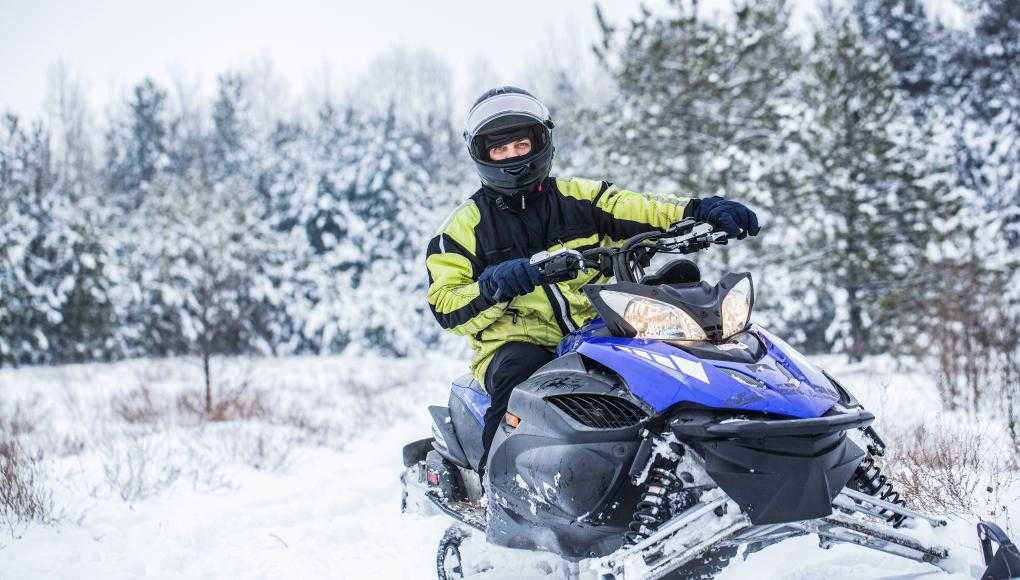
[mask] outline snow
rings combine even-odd
[[[26,443],[46,450],[43,466],[62,520],[56,525],[29,524],[17,527],[12,536],[0,531],[0,579],[74,578],[434,578],[435,547],[449,521],[444,517],[400,513],[401,446],[429,434],[428,404],[441,404],[447,396],[447,380],[460,373],[465,363],[446,356],[417,359],[342,356],[214,360],[221,381],[247,381],[253,389],[265,389],[276,412],[261,418],[209,424],[189,420],[171,405],[175,397],[198,389],[200,373],[195,361],[179,359],[0,370],[0,383],[6,404],[35,401],[29,411],[39,429],[23,437]],[[719,579],[894,578],[968,578],[966,574],[946,575],[929,566],[844,545],[821,551],[814,536],[790,540],[732,564]],[[813,362],[831,371],[880,417],[880,430],[896,422],[949,421],[926,374],[896,367],[891,360],[873,359],[850,367],[835,357],[812,357]],[[481,578],[566,577],[569,566],[553,557],[485,546],[475,536],[465,546],[466,565]],[[110,405],[141,386],[147,385],[166,417],[153,424],[126,424],[111,412]],[[133,450],[143,452],[149,459],[148,491],[125,501],[106,472],[112,459],[130,468]],[[972,518],[952,518],[948,530],[915,529],[914,534],[933,534],[960,558],[976,565],[979,559]],[[324,436],[313,437],[280,419],[288,413],[328,427]],[[274,449],[262,454],[281,461],[253,467],[251,442],[259,440]],[[1004,522],[1015,535],[1020,528],[1015,489],[1011,490]],[[977,421],[974,426],[998,435],[997,426]]]

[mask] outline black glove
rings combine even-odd
[[[705,198],[692,200],[686,207],[684,217],[690,217],[702,222],[706,222],[726,232],[728,236],[743,239],[747,235],[756,236],[760,230],[756,214],[748,207],[738,202],[725,199],[717,195]]]
[[[541,274],[537,268],[531,264],[527,258],[520,258],[506,261],[496,265],[487,267],[479,277],[479,288],[482,295],[494,301],[506,301],[519,296],[530,293],[542,279]]]

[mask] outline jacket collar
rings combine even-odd
[[[534,205],[535,201],[544,196],[548,195],[551,190],[550,178],[546,178],[538,183],[535,188],[521,192],[516,192],[511,194],[503,193],[488,188],[483,185],[481,189],[485,197],[491,201],[499,210],[514,211],[520,212],[525,211],[529,205]]]

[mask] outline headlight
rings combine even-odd
[[[745,277],[727,292],[721,306],[722,336],[724,340],[744,330],[747,326],[751,310],[752,290],[750,279]]]
[[[680,308],[653,299],[615,291],[604,290],[598,294],[607,305],[621,315],[626,322],[637,331],[636,338],[649,339],[682,340],[707,340],[707,334],[694,319]]]

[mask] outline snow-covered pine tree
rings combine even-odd
[[[112,296],[116,273],[114,249],[109,227],[111,211],[102,192],[96,161],[94,126],[83,83],[65,66],[59,65],[50,70],[47,100],[54,140],[54,166],[57,177],[53,192],[54,196],[53,217],[64,233],[61,243],[68,248],[58,270],[74,281],[63,283],[61,322],[53,331],[50,354],[52,360],[83,362],[93,360],[106,360],[122,355],[122,345],[116,341],[118,322]]]
[[[803,79],[800,113],[790,117],[784,131],[786,150],[781,162],[790,168],[791,188],[780,204],[789,218],[784,226],[792,239],[781,246],[793,284],[815,304],[832,301],[836,312],[828,327],[829,339],[855,361],[872,352],[896,350],[898,333],[922,298],[927,273],[925,252],[940,236],[957,207],[951,184],[950,149],[936,139],[931,127],[918,124],[909,114],[906,101],[896,89],[888,59],[863,41],[850,16],[832,9],[817,32]]]
[[[951,59],[949,75],[955,90],[950,106],[959,113],[959,172],[964,184],[977,193],[985,209],[999,214],[1002,218],[1002,234],[1011,240],[1011,247],[1020,248],[1020,161],[1020,71],[1020,6],[1012,0],[981,0],[973,2],[975,20],[973,32],[963,37]]]
[[[105,170],[106,184],[112,203],[126,213],[139,207],[144,201],[152,184],[170,164],[171,136],[173,128],[167,104],[167,92],[149,77],[133,88],[126,110],[113,119],[105,137]]]
[[[205,137],[205,145],[211,156],[178,175],[167,173],[157,179],[137,212],[151,232],[135,251],[148,267],[143,271],[142,306],[163,325],[160,346],[167,353],[198,355],[202,361],[206,380],[206,412],[210,412],[214,403],[211,359],[218,355],[274,351],[279,310],[288,299],[281,293],[287,286],[288,246],[280,241],[281,234],[266,217],[266,207],[256,187],[256,158],[261,154],[259,134],[250,117],[243,77],[229,74],[221,77],[217,97],[212,106],[212,130]]]
[[[941,24],[929,17],[923,0],[855,0],[852,9],[856,23],[865,42],[872,44],[877,51],[888,59],[894,81],[899,89],[905,92],[918,106],[917,113],[923,115],[924,103],[929,96],[944,89],[944,60],[948,53],[950,34]]]
[[[601,20],[604,40],[597,49],[618,87],[620,97],[610,105],[592,142],[610,162],[610,177],[632,187],[667,193],[693,193],[701,195],[725,195],[753,206],[765,227],[761,236],[708,252],[702,261],[710,278],[725,270],[752,269],[758,291],[757,309],[761,317],[784,331],[792,331],[777,314],[789,293],[775,247],[789,242],[781,221],[784,208],[777,207],[773,194],[790,188],[786,165],[775,162],[783,142],[776,137],[784,115],[795,103],[793,78],[802,61],[798,42],[789,31],[789,9],[785,1],[734,2],[729,11],[715,18],[705,16],[694,2],[672,2],[662,13],[646,11],[621,30]]]
[[[346,334],[361,347],[391,354],[403,355],[420,348],[436,333],[432,325],[425,325],[429,315],[424,300],[407,300],[412,296],[425,296],[418,257],[423,254],[429,228],[435,223],[434,208],[437,200],[431,192],[449,186],[433,179],[440,167],[429,154],[433,137],[430,132],[400,121],[393,106],[383,113],[359,116],[353,121],[346,179],[339,186],[338,192],[344,202],[343,225],[345,233],[337,252],[330,252],[335,267],[347,273],[353,290],[351,308],[341,322]]]
[[[164,356],[184,352],[179,323],[154,283],[159,274],[158,263],[152,255],[160,245],[160,220],[170,218],[158,214],[157,210],[171,212],[173,207],[164,198],[172,199],[177,193],[177,183],[186,169],[175,161],[174,150],[183,151],[191,148],[174,143],[178,121],[169,110],[167,91],[147,77],[132,89],[127,101],[114,108],[104,135],[105,155],[102,174],[106,207],[111,209],[109,226],[116,255],[114,297],[119,322],[118,341],[124,345],[126,356]]]
[[[4,117],[0,147],[0,199],[3,209],[0,231],[0,328],[0,364],[41,364],[109,358],[117,353],[112,336],[115,322],[109,296],[110,280],[105,269],[109,256],[97,226],[96,213],[79,184],[73,183],[66,156],[57,159],[52,149],[50,132],[42,122],[35,122],[26,133],[12,114]]]
[[[713,19],[699,13],[696,3],[673,1],[663,14],[645,11],[630,24],[622,44],[616,44],[620,32],[602,21],[604,39],[599,51],[621,94],[604,119],[606,154],[612,159],[621,179],[637,179],[652,190],[719,193],[745,173],[748,152],[766,147],[779,121],[775,109],[780,97],[790,92],[787,80],[796,68],[798,53],[795,41],[788,34],[788,9],[782,0],[762,3],[734,3],[732,14]]]
[[[423,349],[440,333],[424,301],[425,283],[420,266],[427,239],[441,217],[436,213],[452,206],[454,200],[465,194],[461,145],[451,122],[448,66],[430,54],[399,51],[383,56],[372,70],[388,71],[365,78],[345,104],[323,103],[315,123],[308,129],[304,148],[295,134],[278,142],[280,147],[293,151],[293,160],[275,166],[277,174],[290,172],[304,175],[288,195],[291,201],[274,194],[275,205],[289,207],[289,222],[303,225],[314,253],[302,274],[300,307],[306,341],[319,351],[334,352],[350,347],[403,356]],[[276,194],[292,189],[277,180]]]
[[[1016,330],[1020,321],[1020,206],[1020,77],[1016,64],[1020,57],[1020,8],[1014,1],[980,0],[963,3],[973,17],[973,28],[955,35],[956,47],[947,51],[945,96],[940,105],[956,139],[956,177],[968,195],[953,244],[940,248],[938,294],[929,311],[928,335],[939,364],[939,383],[944,404],[949,408],[979,409],[1002,413],[1016,441],[1020,440],[1020,336]]]
[[[32,264],[33,245],[39,236],[38,210],[33,211],[40,186],[49,187],[46,167],[39,158],[39,143],[33,144],[14,113],[5,113],[0,124],[0,366],[41,361],[40,356],[49,346],[44,330],[49,323],[47,313],[56,316],[45,295],[46,289],[36,287],[31,271],[26,267]]]

